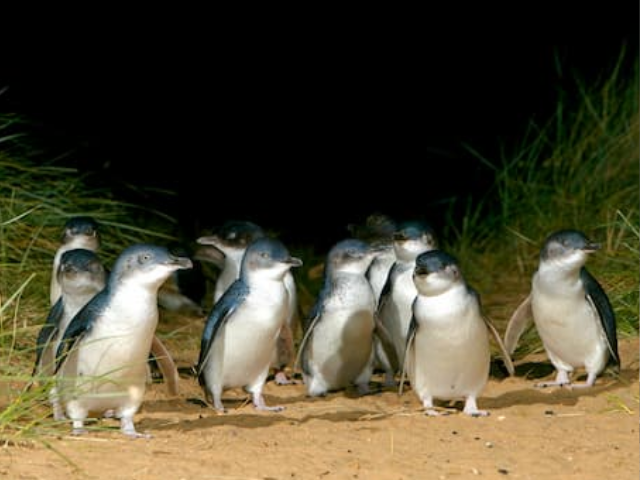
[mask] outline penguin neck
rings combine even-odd
[[[257,285],[270,285],[268,284],[281,285],[284,289],[284,279],[286,272],[278,272],[268,269],[260,269],[252,270],[248,269],[243,272],[242,279],[250,288]]]
[[[541,262],[533,280],[534,284],[539,288],[552,293],[562,294],[568,290],[576,290],[581,288],[580,271],[583,265],[569,265],[566,263],[551,261]]]

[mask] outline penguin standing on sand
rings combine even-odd
[[[587,238],[584,233],[576,230],[561,230],[549,235],[541,249],[538,269],[533,275],[530,294],[516,310],[509,321],[505,335],[505,344],[510,353],[514,352],[521,334],[528,328],[532,317],[547,354],[557,373],[554,381],[540,383],[535,386],[592,387],[597,377],[608,365],[619,368],[620,363],[614,311],[603,288],[584,266],[589,255],[601,247]],[[572,383],[571,376],[576,368],[584,368],[588,376],[584,383]]]
[[[32,376],[46,380],[53,377],[55,369],[55,356],[61,339],[69,323],[78,311],[105,286],[107,274],[101,261],[93,251],[84,249],[71,249],[63,252],[58,262],[58,267],[56,275],[57,284],[60,289],[60,294],[56,302],[51,308],[45,323],[41,329],[37,338],[36,358]],[[49,397],[55,420],[61,420],[65,418],[57,396],[57,390],[55,385],[51,388]]]
[[[73,434],[84,433],[84,421],[93,413],[102,413],[112,410],[121,423],[121,431],[128,436],[137,437],[143,436],[136,431],[133,419],[142,402],[146,387],[148,358],[159,316],[157,296],[160,286],[174,271],[192,267],[190,258],[173,256],[166,248],[147,244],[136,244],[125,249],[118,257],[104,289],[91,299],[72,319],[61,340],[57,356],[57,384],[61,402],[65,409],[67,417],[73,422]]]
[[[239,277],[225,292],[212,309],[203,331],[197,370],[200,384],[216,410],[223,411],[222,394],[225,389],[243,387],[251,393],[254,407],[261,410],[280,410],[284,407],[270,407],[266,405],[262,393],[276,349],[277,340],[289,314],[289,294],[284,281],[286,275],[290,268],[302,265],[301,260],[291,256],[286,248],[279,240],[263,237],[250,244],[243,257]]]
[[[428,415],[435,416],[440,414],[434,407],[434,399],[449,400],[465,399],[464,413],[471,416],[487,416],[488,412],[477,408],[476,401],[487,383],[490,370],[490,334],[500,348],[509,375],[514,375],[514,367],[498,332],[482,311],[478,294],[466,283],[456,260],[448,254],[439,250],[432,250],[417,256],[413,277],[418,292],[412,307],[412,317],[408,332],[404,367],[400,387],[402,393],[404,373],[408,375],[413,390],[421,401]]]
[[[324,395],[328,392],[346,388],[351,385],[356,385],[360,394],[369,393],[369,383],[373,370],[374,351],[373,346],[375,300],[371,286],[364,275],[377,252],[364,242],[354,239],[348,239],[337,243],[330,251],[326,260],[324,283],[319,295],[306,323],[304,336],[298,354],[302,369],[304,382],[310,396]]]
[[[423,252],[435,249],[437,245],[436,236],[431,226],[419,221],[411,221],[400,224],[393,236],[393,244],[396,260],[390,270],[377,305],[377,314],[383,330],[387,332],[394,346],[397,363],[391,360],[387,351],[380,342],[376,342],[376,357],[385,372],[385,385],[395,385],[394,374],[402,368],[403,359],[409,325],[412,316],[411,307],[417,293],[415,285],[412,278],[416,257]]]
[[[101,245],[101,237],[98,223],[92,216],[76,216],[70,218],[64,225],[61,244],[54,255],[53,270],[50,287],[50,294],[52,309],[60,296],[61,290],[58,277],[59,267],[62,256],[66,252],[73,249],[85,249],[96,253]],[[160,339],[154,335],[151,349],[151,353],[165,381],[169,395],[174,396],[178,394],[178,373],[177,368],[169,351]],[[168,298],[163,293],[164,287],[171,282],[165,281],[159,292],[159,303],[166,308],[170,302],[174,305],[181,305],[191,301],[179,293],[169,295],[175,297],[173,302],[161,301],[160,298]],[[49,331],[46,322],[41,333],[45,336]],[[87,277],[79,276],[77,282]],[[59,335],[63,334],[64,330],[58,329]],[[59,312],[54,312],[54,316],[60,316]],[[78,300],[88,300],[87,296]],[[175,271],[168,279],[175,276]],[[106,275],[110,274],[107,269]],[[65,311],[72,311],[66,308]]]
[[[196,242],[203,246],[219,250],[224,256],[223,267],[216,281],[214,296],[214,305],[224,293],[239,276],[243,256],[248,246],[257,239],[265,237],[267,233],[260,227],[251,221],[226,221],[215,234],[198,238]],[[297,289],[293,275],[290,270],[286,272],[284,281],[289,294],[289,313],[285,324],[281,331],[272,365],[274,372],[274,380],[276,384],[283,385],[292,383],[284,370],[292,363],[294,356],[294,342],[293,337],[296,326],[299,322]],[[202,254],[216,263],[218,258],[205,250]]]

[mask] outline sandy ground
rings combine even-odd
[[[151,439],[128,439],[119,433],[117,420],[102,419],[94,426],[98,429],[78,438],[68,435],[69,427],[62,424],[59,435],[45,436],[41,440],[6,444],[0,449],[0,479],[193,479],[426,479],[496,478],[505,479],[639,479],[639,431],[638,339],[623,340],[620,346],[623,368],[619,377],[603,375],[592,390],[536,389],[532,384],[539,378],[553,378],[553,372],[543,353],[533,354],[517,360],[517,377],[503,378],[499,368],[492,368],[492,376],[477,404],[491,412],[488,417],[474,419],[460,413],[460,403],[449,416],[426,417],[414,392],[408,387],[400,397],[395,390],[380,388],[380,377],[375,376],[377,393],[360,398],[350,391],[333,393],[324,398],[309,399],[301,385],[278,386],[269,381],[265,390],[267,404],[287,406],[281,413],[255,411],[244,391],[227,391],[224,398],[229,413],[218,414],[192,400],[204,398],[196,379],[189,374],[189,367],[196,361],[200,327],[198,319],[176,331],[165,340],[182,372],[179,397],[169,398],[162,382],[149,386],[143,406],[135,419],[138,430],[152,435]],[[179,339],[191,338],[190,343]]]

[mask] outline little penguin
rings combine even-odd
[[[421,401],[427,415],[435,416],[440,414],[434,407],[434,399],[451,400],[465,399],[464,413],[471,416],[487,416],[488,412],[477,408],[477,399],[488,381],[490,369],[490,334],[500,349],[502,358],[510,375],[514,375],[514,366],[498,332],[488,318],[483,314],[478,293],[469,286],[464,279],[456,258],[440,250],[432,250],[418,255],[412,277],[418,293],[412,305],[412,317],[407,338],[405,360],[399,391],[401,395],[406,372],[415,393]]]
[[[60,291],[60,295],[56,302],[51,308],[45,323],[39,333],[37,340],[36,358],[32,376],[41,378],[45,381],[53,378],[55,367],[55,357],[61,338],[71,320],[79,310],[105,286],[107,275],[105,268],[95,252],[84,249],[73,249],[63,252],[60,258],[56,276]],[[55,385],[51,388],[49,397],[55,420],[61,420],[65,418],[57,396]]]
[[[248,246],[242,259],[239,278],[235,280],[214,305],[208,317],[203,331],[197,369],[200,384],[216,410],[223,412],[222,394],[225,389],[243,387],[251,393],[254,407],[260,410],[283,410],[280,406],[270,407],[266,405],[262,393],[276,349],[277,340],[289,314],[289,293],[285,285],[285,277],[291,268],[301,266],[303,261],[292,256],[281,241],[266,236],[254,241]]]
[[[65,331],[58,349],[56,370],[58,391],[67,416],[72,422],[74,435],[84,433],[84,422],[91,413],[102,413],[113,410],[115,416],[120,419],[120,429],[125,435],[133,437],[147,436],[136,432],[133,420],[142,402],[146,387],[148,358],[158,321],[158,289],[174,271],[192,267],[190,258],[173,256],[165,247],[145,243],[129,246],[118,256],[104,288],[87,303],[73,318]]]
[[[99,223],[92,216],[85,215],[70,217],[64,224],[61,243],[54,256],[52,277],[50,287],[50,295],[52,309],[61,293],[58,277],[58,271],[62,255],[67,251],[79,248],[95,252],[101,247],[101,236]],[[169,395],[174,396],[178,394],[178,373],[177,368],[169,351],[158,337],[154,336],[151,352],[165,381]],[[160,289],[158,294],[159,304],[167,308],[178,305],[184,305],[184,300],[191,302],[183,294],[167,291],[166,286],[172,284],[171,279],[175,276],[175,271],[163,285]],[[105,269],[107,276],[109,271]],[[47,330],[43,330],[43,336]],[[64,333],[60,329],[60,334]]]
[[[212,235],[199,237],[197,241],[200,245],[217,248],[224,256],[223,268],[216,281],[214,296],[214,305],[223,294],[239,276],[242,259],[249,244],[258,239],[266,236],[265,230],[253,222],[241,220],[231,220],[226,222]],[[286,373],[286,367],[292,363],[294,355],[294,343],[293,338],[295,329],[299,321],[297,289],[293,275],[290,270],[285,275],[285,285],[289,294],[289,315],[278,340],[278,345],[272,363],[274,371],[274,380],[276,384],[283,385],[292,383]],[[215,258],[211,253],[205,251],[202,255]]]
[[[301,364],[304,382],[309,396],[318,396],[355,385],[361,395],[369,392],[369,383],[373,370],[374,351],[373,346],[375,299],[372,288],[364,275],[377,252],[364,242],[356,239],[346,239],[335,244],[328,253],[326,262],[323,286],[305,324],[305,332],[299,348],[297,364]]]
[[[540,252],[538,268],[532,278],[530,294],[517,308],[509,321],[505,335],[505,344],[510,353],[514,352],[521,334],[529,327],[532,318],[549,359],[557,371],[555,381],[537,383],[538,387],[556,386],[589,388],[594,385],[597,377],[608,365],[618,370],[620,365],[615,315],[608,297],[603,288],[585,267],[588,256],[600,249],[600,245],[589,240],[582,231],[566,229],[557,231],[547,237]],[[572,383],[571,376],[578,367],[584,369],[587,375],[586,382]]]
[[[402,367],[408,329],[412,314],[410,309],[417,292],[412,278],[416,257],[421,253],[435,249],[438,243],[433,228],[424,222],[418,221],[408,221],[400,224],[393,235],[393,246],[396,259],[388,274],[386,281],[379,298],[376,312],[380,323],[392,341],[397,359],[397,364],[390,359],[387,351],[380,342],[376,340],[376,359],[385,372],[385,385],[391,385],[395,384],[394,376]]]

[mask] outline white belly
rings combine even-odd
[[[419,325],[414,342],[408,353],[408,367],[407,372],[413,388],[421,399],[427,396],[443,399],[454,399],[471,395],[478,396],[488,381],[490,365],[490,349],[487,329],[474,304],[461,308],[454,306],[449,310],[440,312],[425,305],[425,310],[432,312],[433,316],[427,319],[419,319]]]
[[[268,373],[269,367],[276,350],[276,341],[288,314],[287,296],[280,294],[280,301],[273,302],[266,302],[264,298],[258,299],[248,297],[229,320],[217,333],[213,343],[210,359],[205,367],[205,377],[209,385],[220,385],[224,388],[250,386],[264,381]]]
[[[561,292],[557,295],[547,292],[541,292],[534,284],[532,295],[532,311],[537,331],[552,362],[558,367],[570,371],[578,367],[587,367],[588,370],[601,371],[606,364],[608,352],[605,338],[596,313],[585,299],[581,292]]]
[[[325,384],[329,390],[344,388],[354,382],[372,360],[373,334],[374,325],[372,308],[353,311],[349,310],[340,310],[326,313],[315,328],[307,350],[307,358],[311,375],[321,377],[321,383]]]

